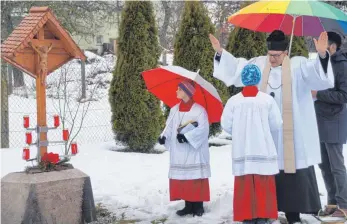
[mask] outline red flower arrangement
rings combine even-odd
[[[42,158],[41,161],[46,162],[52,163],[55,164],[59,162],[60,161],[59,156],[59,154],[56,154],[51,152],[49,153],[45,153]]]
[[[42,156],[41,161],[39,167],[40,165],[41,170],[46,171],[56,170],[55,169],[56,164],[60,161],[59,154],[54,153],[50,152],[51,153],[46,153]]]

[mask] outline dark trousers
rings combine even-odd
[[[310,167],[302,169],[296,170],[296,173],[292,174],[290,173],[286,173],[282,170],[276,176],[276,187],[278,207],[278,210],[287,213],[317,214],[320,209],[321,209],[321,205],[318,187],[317,181],[315,173],[314,166],[310,166]]]
[[[289,224],[292,224],[296,222],[300,222],[300,213],[311,214],[317,214],[321,208],[321,204],[320,200],[318,187],[315,173],[314,166],[310,166],[310,167],[303,169],[296,170],[296,174],[288,174],[281,170],[279,174],[276,175],[276,188],[277,194],[278,210],[284,212],[286,217]]]
[[[327,143],[321,143],[321,150],[322,162],[319,166],[321,170],[325,185],[328,195],[328,204],[333,205],[338,205],[340,208],[347,209],[347,179],[346,168],[344,163],[343,148],[343,144]]]
[[[296,212],[286,212],[285,214],[288,224],[292,224],[296,222],[301,222],[300,215],[300,213]]]

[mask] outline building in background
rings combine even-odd
[[[117,21],[113,21],[108,23],[104,23],[104,27],[99,27],[100,31],[97,35],[95,35],[88,37],[83,37],[76,35],[72,35],[73,38],[81,49],[90,51],[95,53],[99,55],[101,55],[109,53],[115,54],[116,45],[117,41],[116,40],[118,37],[118,25]]]

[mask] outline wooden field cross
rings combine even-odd
[[[36,86],[37,120],[37,124],[36,128],[26,128],[38,131],[38,139],[36,143],[39,150],[36,159],[39,163],[41,158],[47,151],[47,147],[49,143],[47,140],[47,131],[48,131],[46,115],[46,77],[51,73],[69,61],[75,58],[86,60],[86,58],[82,51],[77,45],[67,31],[62,27],[57,19],[48,7],[32,7],[27,15],[4,42],[1,46],[1,58],[10,64],[18,68],[32,77],[36,79]]]

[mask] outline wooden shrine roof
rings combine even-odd
[[[42,29],[44,29],[45,40],[44,44],[53,43],[53,46],[59,48],[68,56],[63,60],[62,58],[59,66],[55,64],[53,70],[70,60],[74,58],[85,60],[86,57],[67,31],[62,27],[56,17],[48,7],[32,7],[29,12],[29,13],[20,23],[9,36],[1,45],[1,57],[10,63],[18,67],[32,75],[32,72],[21,65],[21,61],[15,59],[18,54],[28,54],[29,48],[30,50],[29,42],[38,43],[38,32]],[[33,53],[33,51],[29,51]]]

